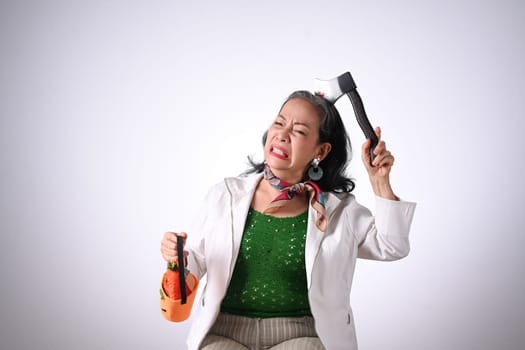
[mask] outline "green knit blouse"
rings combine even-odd
[[[311,316],[308,298],[304,255],[308,212],[292,217],[278,218],[249,209],[239,253],[231,280],[226,295],[221,304],[221,312],[251,317],[290,317]]]

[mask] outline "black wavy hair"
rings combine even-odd
[[[327,142],[331,144],[331,150],[325,158],[321,161],[319,165],[323,170],[323,175],[321,179],[316,181],[321,190],[327,192],[331,191],[336,192],[351,192],[355,187],[355,182],[350,178],[345,175],[346,169],[351,157],[351,143],[343,122],[338,111],[332,103],[322,97],[303,90],[292,92],[281,106],[280,111],[290,99],[299,98],[310,102],[318,111],[321,120],[319,132],[319,143],[323,143]],[[264,170],[264,162],[255,162],[249,155],[248,159],[250,167],[244,174],[259,173]],[[265,146],[267,135],[267,130],[263,136],[262,141]],[[303,182],[308,179],[306,173]]]

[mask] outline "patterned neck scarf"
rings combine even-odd
[[[321,232],[325,232],[327,224],[325,205],[324,197],[320,189],[316,183],[311,180],[309,180],[295,184],[288,183],[280,179],[274,175],[268,165],[265,162],[264,173],[264,178],[275,188],[281,191],[281,192],[269,205],[263,213],[273,213],[279,208],[285,205],[284,201],[292,199],[296,194],[299,194],[305,191],[309,192],[311,205],[317,212],[316,225]]]

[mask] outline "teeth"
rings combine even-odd
[[[282,150],[274,148],[273,151],[275,153],[279,154],[283,156],[287,156],[286,155]]]

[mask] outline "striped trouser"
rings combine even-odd
[[[268,318],[254,318],[225,314],[220,314],[210,331],[203,341],[201,347],[202,350],[259,350],[267,349],[278,350],[323,350],[324,348],[316,333],[314,325],[314,321],[312,317],[302,317],[286,318],[282,317]]]

